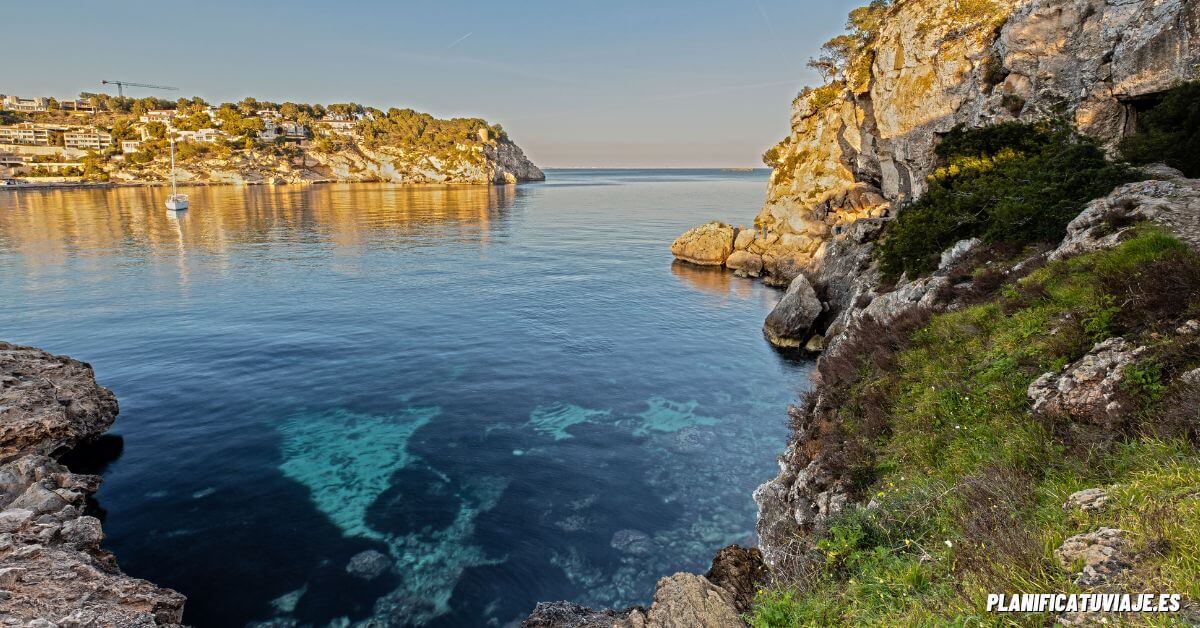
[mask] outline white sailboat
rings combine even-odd
[[[167,209],[173,211],[187,210],[189,206],[189,200],[187,194],[177,194],[175,169],[174,146],[174,139],[172,135],[170,140],[171,175],[172,193],[165,203]]]

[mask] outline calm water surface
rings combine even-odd
[[[97,499],[111,549],[127,572],[178,589],[189,597],[186,620],[199,626],[347,626],[374,618],[388,625],[503,626],[525,615],[538,600],[568,599],[595,605],[646,603],[657,578],[680,570],[704,570],[715,548],[753,540],[753,487],[772,475],[785,439],[784,407],[798,395],[808,365],[782,359],[761,339],[759,325],[779,293],[727,274],[673,264],[667,246],[681,230],[710,218],[745,221],[762,201],[766,174],[710,171],[551,171],[549,183],[516,187],[407,188],[379,185],[191,189],[193,210],[174,219],[162,209],[163,190],[0,192],[0,338],[86,359],[122,403]],[[371,581],[347,573],[348,559],[369,548],[390,556],[392,567]]]

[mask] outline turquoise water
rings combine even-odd
[[[0,192],[0,338],[86,359],[121,401],[122,412],[110,439],[85,462],[107,478],[95,499],[112,549],[127,572],[178,589],[189,597],[186,621],[199,626],[347,626],[374,620],[382,625],[499,626],[523,617],[536,601],[563,599],[607,606],[649,602],[656,579],[680,570],[704,570],[716,548],[753,541],[753,487],[772,475],[786,436],[785,407],[798,396],[809,365],[779,356],[763,341],[758,327],[780,293],[725,273],[673,264],[667,245],[685,228],[713,218],[745,222],[762,201],[767,174],[712,171],[550,171],[548,183],[515,187],[404,188],[382,185],[195,189],[186,215],[167,217],[156,189]],[[347,573],[349,558],[369,548],[388,556],[389,568],[371,580]]]

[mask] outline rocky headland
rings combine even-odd
[[[86,499],[99,488],[101,477],[73,473],[57,459],[72,449],[100,437],[112,425],[118,413],[118,404],[112,392],[96,383],[90,365],[33,348],[0,342],[0,624],[33,628],[124,628],[180,625],[185,599],[180,593],[122,574],[113,555],[100,547],[104,537],[99,519],[88,514]]]
[[[539,605],[525,626],[699,626],[776,625],[940,623],[946,613],[977,613],[963,587],[979,582],[997,591],[1031,573],[1050,591],[1073,583],[1088,590],[1125,590],[1195,548],[1168,549],[1167,533],[1150,533],[1138,508],[1189,511],[1192,498],[1160,493],[1146,477],[1081,470],[1118,457],[1116,444],[1153,451],[1158,438],[1191,438],[1200,404],[1195,354],[1200,338],[1195,308],[1116,293],[1105,265],[1127,264],[1130,272],[1156,276],[1194,302],[1200,229],[1200,181],[1160,164],[1125,173],[1126,183],[1081,208],[1060,237],[1016,245],[972,237],[949,242],[931,272],[889,275],[881,270],[878,250],[903,212],[924,195],[943,160],[936,148],[951,131],[1059,119],[1111,155],[1173,87],[1200,75],[1200,6],[1177,0],[1002,0],[975,2],[900,0],[874,3],[851,15],[853,50],[831,83],[802,93],[793,104],[790,134],[763,157],[773,168],[765,204],[749,228],[711,222],[686,231],[670,247],[681,263],[717,266],[788,289],[764,324],[764,336],[775,346],[818,354],[811,392],[787,412],[792,434],[775,477],[755,490],[762,568],[757,599],[741,600],[710,577],[680,574],[661,580],[651,610],[600,611],[560,604]],[[993,349],[1025,364],[969,359],[1015,332],[1007,328],[1049,302],[1055,319],[1037,324],[1047,342],[1023,355],[1017,345]],[[1033,430],[1040,436],[988,446],[962,435],[996,427]],[[986,515],[990,507],[1022,513],[1042,502],[1062,505],[1055,523]],[[988,458],[1004,447],[1033,451],[1041,438],[1058,452],[1031,454],[1024,466]],[[1080,625],[1115,619],[1075,612],[1031,618],[1032,622]],[[1100,293],[1099,304],[1074,302],[1054,282],[1059,280]],[[1003,384],[1029,381],[1018,390],[997,389],[987,369],[1012,370]],[[934,515],[950,521],[931,542],[921,527]],[[1140,247],[1172,251],[1137,263],[1128,261]],[[950,578],[943,598],[928,582],[940,574]],[[1109,493],[1140,500],[1140,506],[1115,506]],[[960,447],[971,463],[947,468]],[[1062,544],[1044,556],[1044,533]],[[969,395],[990,396],[992,405],[971,405]],[[938,447],[918,464],[913,458],[924,446]],[[1060,486],[1046,468],[1071,478]],[[1154,272],[1178,256],[1180,267]],[[1012,403],[1011,415],[997,411],[998,403]],[[678,594],[684,582],[692,583],[694,594]],[[1152,392],[1142,388],[1149,368]],[[1078,462],[1088,446],[1092,461]],[[717,597],[729,608],[712,610]]]

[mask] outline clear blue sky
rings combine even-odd
[[[434,1],[410,2],[209,1],[199,2],[57,0],[53,2],[12,2],[4,7],[6,62],[0,74],[0,94],[72,96],[81,91],[101,91],[101,78],[179,86],[181,93],[131,90],[129,95],[199,95],[214,103],[252,96],[263,100],[329,103],[351,101],[378,107],[410,107],[440,116],[479,116],[501,124],[540,166],[756,166],[762,152],[787,132],[789,103],[802,85],[818,81],[804,63],[827,38],[841,31],[847,11],[866,0],[745,0],[666,2],[614,0],[541,0],[510,3]]]

